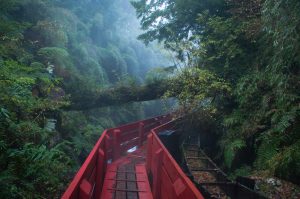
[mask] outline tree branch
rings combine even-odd
[[[126,85],[108,89],[102,90],[98,92],[90,92],[88,95],[87,93],[80,95],[75,96],[77,97],[71,97],[71,105],[67,107],[64,107],[64,109],[69,110],[84,110],[96,108],[123,104],[131,102],[136,102],[147,101],[157,99],[163,96],[166,91],[168,87],[167,81],[159,81],[141,86],[131,85],[133,86]]]

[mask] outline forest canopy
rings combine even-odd
[[[175,98],[178,102],[179,112],[193,125],[214,139],[211,155],[230,176],[249,175],[276,177],[300,184],[300,125],[299,121],[300,105],[299,95],[300,85],[300,0],[134,0],[130,2],[126,0],[0,0],[0,198],[59,198],[72,177],[84,160],[104,129],[123,123],[164,112],[164,105],[159,101],[136,104],[130,102]]]
[[[197,115],[193,118],[197,124],[206,121],[206,117],[210,115],[215,124],[215,133],[218,138],[217,156],[221,159],[227,171],[233,174],[244,173],[263,173],[269,176],[275,176],[289,180],[299,184],[300,174],[299,106],[300,32],[300,2],[296,0],[287,1],[281,0],[257,0],[253,1],[245,0],[197,0],[159,0],[151,1],[140,0],[131,2],[135,8],[144,33],[140,34],[139,39],[143,40],[146,44],[156,40],[161,41],[165,47],[177,53],[178,58],[184,62],[187,68],[178,74],[179,80],[171,82],[170,91],[185,106],[184,111]],[[239,157],[248,151],[251,155],[246,160]],[[176,90],[178,82],[182,83],[181,90]],[[214,92],[213,96],[205,95]],[[205,114],[201,114],[204,110]]]
[[[97,100],[101,93],[108,95],[110,90],[119,85],[126,86],[143,84],[147,71],[155,67],[167,66],[171,63],[166,57],[163,50],[154,44],[147,47],[135,38],[140,32],[134,10],[128,1],[119,0],[111,1],[86,0],[82,1],[60,0],[0,0],[0,7],[0,154],[0,198],[59,198],[76,171],[83,162],[103,130],[118,124],[136,120],[151,115],[162,113],[162,107],[157,112],[150,110],[152,105],[158,107],[163,106],[158,102],[139,104],[128,104],[122,105],[120,101],[108,104],[101,101],[92,109],[88,108],[92,102],[93,97]],[[117,105],[120,107],[107,107],[110,105]],[[73,109],[74,104],[81,108]]]

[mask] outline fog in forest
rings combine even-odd
[[[60,107],[66,107],[75,102],[82,104],[89,104],[92,98],[104,90],[122,86],[142,85],[154,78],[153,73],[158,68],[174,65],[170,56],[171,54],[155,42],[146,46],[143,42],[138,40],[137,36],[142,32],[134,9],[128,0],[83,0],[79,1],[69,0],[0,0],[0,6],[0,62],[2,78],[12,79],[14,81],[2,82],[1,115],[7,122],[1,120],[1,125],[15,126],[1,132],[5,134],[12,131],[11,138],[15,147],[35,153],[44,153],[48,158],[39,163],[32,164],[30,159],[24,159],[23,165],[33,165],[29,169],[22,168],[20,172],[16,174],[6,169],[8,178],[18,176],[23,183],[28,185],[25,172],[34,171],[37,185],[42,186],[47,182],[49,189],[42,194],[59,197],[61,188],[58,184],[57,180],[62,178],[65,172],[74,172],[83,162],[104,129],[167,112],[171,104],[165,100],[159,100],[122,104],[85,110],[67,110]],[[6,183],[12,183],[12,190],[0,182],[1,197],[10,198],[28,197],[31,193],[29,188],[17,186],[14,180]],[[59,151],[66,153],[62,160],[53,161],[51,154],[57,153],[48,149],[59,145]],[[49,175],[39,171],[38,167],[43,170],[47,164],[52,168],[46,172],[56,173],[46,181],[41,178]],[[1,155],[1,164],[11,164],[10,160]],[[22,133],[26,139],[18,140],[18,132]],[[13,162],[19,157],[13,156]],[[62,174],[56,174],[59,169]]]
[[[184,140],[192,133],[201,140],[201,150],[205,151],[232,180],[240,176],[249,177],[256,180],[260,189],[270,198],[299,198],[300,160],[299,122],[300,58],[300,4],[298,0],[157,0],[64,0],[0,0],[0,198],[60,198],[66,188],[105,129],[154,116],[172,112],[179,118],[179,127],[186,130],[180,138]]]

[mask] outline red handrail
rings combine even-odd
[[[135,146],[140,146],[146,140],[150,130],[170,120],[172,116],[166,115],[140,121],[125,125],[115,128],[105,130],[80,169],[79,170],[63,195],[61,199],[81,199],[100,198],[102,185],[103,185],[104,175],[106,171],[107,163],[113,161],[117,159],[129,149]]]
[[[152,186],[152,192],[155,199],[175,199],[179,198],[184,199],[203,199],[203,197],[193,183],[185,174],[169,152],[168,151],[159,138],[157,134],[165,130],[170,130],[174,129],[175,122],[171,121],[156,128],[151,130],[151,134],[148,135],[147,148],[147,160],[146,166],[148,174],[152,177],[152,183],[150,182]]]

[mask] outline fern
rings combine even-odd
[[[224,158],[225,164],[227,168],[231,168],[232,164],[233,161],[237,152],[246,146],[246,145],[245,141],[240,139],[236,139],[231,142],[229,142],[227,146],[225,146],[224,154]]]
[[[297,141],[297,142],[286,148],[281,151],[271,158],[269,162],[272,173],[282,178],[289,179],[296,181],[299,179],[300,175],[300,140]]]
[[[239,168],[235,170],[231,173],[230,172],[229,178],[233,180],[237,177],[240,176],[247,176],[251,174],[251,172],[252,168],[250,166],[244,165]]]
[[[244,116],[244,114],[243,116],[240,112],[236,111],[234,112],[229,116],[225,117],[224,122],[223,120],[223,125],[228,128],[235,127],[237,125],[241,124],[243,120]]]
[[[271,159],[277,154],[278,150],[278,144],[271,142],[274,140],[267,138],[265,138],[259,146],[257,150],[257,157],[255,163],[256,168],[264,170],[264,169],[268,169],[270,166],[270,159]]]
[[[66,154],[56,148],[48,149],[45,145],[37,146],[31,143],[27,143],[20,149],[14,149],[9,151],[9,167],[8,171],[12,171],[13,178],[8,178],[12,180],[10,183],[14,185],[16,180],[20,180],[20,184],[17,187],[26,198],[31,198],[31,195],[34,195],[36,191],[39,187],[44,187],[44,191],[35,197],[39,198],[43,196],[44,197],[55,194],[58,190],[60,188],[60,184],[63,183],[62,179],[68,169],[70,169],[71,163],[70,159],[66,155]],[[26,164],[26,167],[21,166]]]

